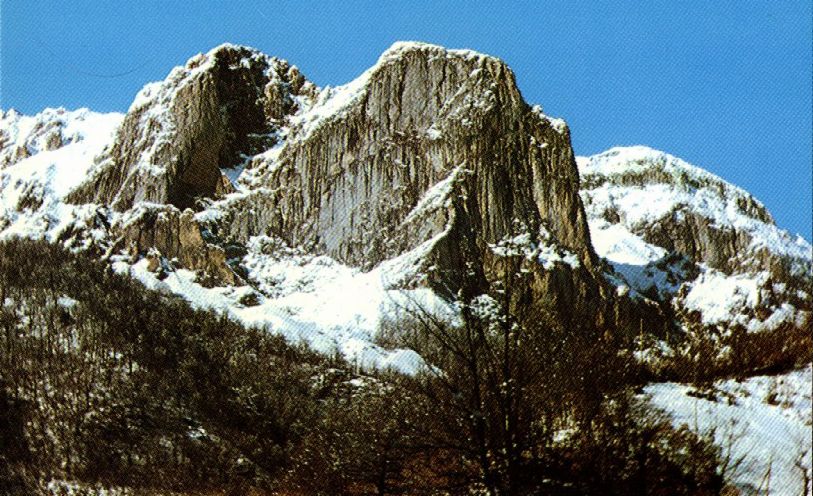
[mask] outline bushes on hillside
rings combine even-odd
[[[627,392],[629,366],[611,340],[588,329],[564,329],[542,315],[513,316],[498,298],[479,295],[461,306],[462,322],[453,326],[415,307],[393,324],[392,341],[415,348],[434,366],[413,378],[376,370],[358,374],[339,358],[319,355],[264,331],[245,328],[220,315],[195,309],[175,298],[150,291],[98,261],[43,242],[16,239],[0,245],[0,491],[9,494],[35,494],[49,481],[67,480],[86,488],[116,487],[139,494],[282,494],[287,495],[470,494],[479,488],[484,494],[643,494],[669,490],[676,494],[714,494],[722,484],[714,469],[718,454],[706,443],[686,432],[673,430]]]

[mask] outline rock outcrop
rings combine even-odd
[[[582,194],[597,251],[608,259],[631,286],[657,300],[672,306],[689,319],[711,325],[739,325],[751,330],[773,329],[780,325],[808,326],[813,303],[813,254],[809,243],[778,228],[765,207],[748,193],[718,177],[668,154],[644,147],[612,148],[595,156],[578,159],[583,185]],[[676,271],[661,262],[678,257],[688,262]]]
[[[137,96],[122,124],[109,155],[103,158],[94,178],[70,197],[69,201],[106,203],[121,212],[140,202],[171,204],[181,208],[192,206],[196,197],[212,198],[231,191],[231,183],[220,169],[237,167],[248,157],[274,144],[279,120],[297,109],[297,99],[311,88],[296,68],[248,48],[224,45],[189,60],[185,66],[173,70],[165,81],[148,85]]]
[[[810,246],[800,238],[794,239],[776,226],[772,217],[762,204],[745,191],[724,181],[720,178],[670,155],[644,147],[614,149],[586,159],[581,164],[584,198],[591,217],[604,219],[613,224],[621,224],[647,242],[729,274],[743,271],[768,270],[777,278],[784,279],[810,274]]]
[[[565,122],[550,118],[523,100],[511,70],[499,59],[471,52],[417,43],[399,43],[384,53],[376,65],[347,86],[319,91],[288,64],[243,47],[223,46],[192,59],[182,68],[176,68],[165,81],[147,86],[134,101],[108,154],[99,158],[94,177],[70,196],[68,201],[102,203],[123,212],[143,202],[207,210],[201,221],[209,236],[207,256],[183,255],[184,245],[167,240],[166,232],[152,237],[147,232],[166,224],[145,221],[136,223],[139,234],[126,233],[142,254],[152,242],[163,255],[212,276],[227,273],[212,266],[217,245],[246,245],[254,235],[271,235],[353,266],[369,269],[382,262],[416,250],[434,288],[452,295],[464,285],[463,274],[474,273],[473,292],[488,290],[495,281],[503,279],[518,253],[532,279],[517,290],[524,301],[543,302],[563,315],[611,326],[614,313],[611,293],[598,268],[578,190],[579,178]],[[520,238],[526,244],[515,254],[505,255],[499,244]],[[224,172],[240,176],[233,185]]]
[[[200,227],[191,210],[181,211],[171,205],[142,205],[135,208],[111,227],[111,233],[115,239],[114,250],[121,250],[135,258],[148,257],[152,271],[162,268],[185,268],[199,271],[200,275],[199,281],[205,285],[234,285],[240,281],[228,265],[225,250],[204,240]]]
[[[306,124],[293,130],[283,149],[271,161],[259,156],[249,167],[260,169],[254,178],[273,192],[276,203],[284,214],[276,229],[298,242],[315,245],[337,259],[356,265],[375,264],[416,245],[415,240],[400,241],[401,225],[430,188],[456,174],[454,184],[465,183],[472,209],[478,211],[473,231],[484,245],[515,234],[515,219],[520,219],[535,234],[544,220],[561,243],[591,264],[592,258],[586,222],[578,197],[578,177],[567,130],[562,122],[548,119],[524,103],[511,72],[500,60],[468,52],[449,51],[429,45],[405,44],[391,48],[371,71],[300,118]],[[342,111],[322,117],[320,113],[336,99],[348,100]],[[443,223],[426,236],[430,238],[446,228]]]

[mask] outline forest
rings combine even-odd
[[[432,365],[412,377],[385,370],[360,370],[337,356],[323,356],[274,335],[273,330],[247,328],[217,313],[193,309],[177,297],[150,290],[87,253],[75,253],[42,241],[13,239],[0,246],[0,493],[14,495],[40,494],[62,488],[64,494],[94,494],[103,487],[111,494],[252,495],[485,494],[501,495],[682,494],[720,494],[725,490],[724,475],[736,463],[707,436],[674,427],[636,393],[653,372],[642,369],[626,348],[629,343],[589,328],[563,328],[544,315],[519,315],[510,311],[510,291],[463,299],[459,322],[448,323],[415,305],[381,331],[381,341],[415,349]]]

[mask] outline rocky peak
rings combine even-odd
[[[567,126],[524,102],[512,72],[500,59],[465,50],[452,50],[421,43],[397,43],[384,53],[373,67],[345,86],[318,90],[292,66],[248,48],[223,45],[173,70],[166,80],[146,86],[132,105],[108,155],[100,158],[95,177],[72,195],[71,201],[104,203],[121,212],[143,202],[204,209],[196,218],[213,244],[247,246],[252,237],[270,235],[352,266],[368,269],[410,252],[420,273],[432,270],[435,287],[453,291],[461,284],[460,274],[472,272],[480,278],[479,291],[486,291],[493,280],[499,279],[517,253],[526,260],[528,272],[538,273],[532,298],[558,302],[563,309],[586,308],[602,291],[579,192],[579,179]],[[144,231],[155,223],[137,221],[137,252],[144,252]],[[520,240],[523,246],[509,251],[499,247]],[[605,310],[592,308],[590,318]],[[186,257],[186,266],[196,257]]]
[[[231,45],[223,45],[192,58],[184,66],[174,68],[165,80],[147,85],[136,97],[126,116],[108,156],[101,159],[93,181],[70,198],[76,202],[93,201],[110,204],[115,210],[126,210],[138,202],[169,203],[181,208],[191,206],[197,197],[213,197],[231,190],[230,182],[220,170],[240,165],[246,158],[272,146],[281,120],[298,110],[298,106],[307,100],[312,88],[296,68],[284,61],[266,56],[253,49]]]
[[[741,322],[755,329],[778,322],[795,322],[812,300],[797,282],[810,280],[810,245],[777,229],[764,207],[745,192],[672,156],[641,147],[615,149],[580,161],[582,187],[566,124],[525,103],[510,69],[496,57],[419,43],[396,43],[359,77],[343,86],[318,89],[288,63],[242,46],[224,45],[194,57],[139,93],[122,122],[114,115],[80,141],[70,141],[75,123],[95,121],[77,116],[59,124],[62,146],[39,131],[22,131],[25,119],[13,112],[3,113],[3,156],[11,157],[21,142],[33,156],[0,169],[0,232],[5,236],[33,232],[84,249],[94,248],[145,276],[175,273],[165,284],[197,301],[218,301],[242,315],[250,314],[300,335],[302,327],[329,334],[340,328],[349,335],[376,332],[378,304],[363,307],[336,296],[362,286],[382,302],[393,292],[413,291],[467,298],[500,293],[510,281],[512,302],[521,311],[549,310],[564,325],[639,332],[643,321],[655,332],[679,324],[670,305],[703,312],[703,322]],[[305,291],[319,313],[326,298],[340,301],[342,308],[317,330],[309,312],[277,300]],[[247,311],[241,297],[248,292],[258,308]],[[715,312],[697,305],[716,294]],[[38,119],[44,123],[61,120],[56,114]],[[301,320],[288,318],[298,312],[308,314]]]
[[[800,237],[794,238],[776,226],[767,209],[749,193],[708,172],[671,155],[643,146],[614,148],[594,156],[579,159],[583,190],[582,195],[594,232],[610,225],[621,225],[647,242],[730,274],[745,270],[768,270],[777,277],[784,278],[806,274],[810,266],[810,245]]]
[[[253,159],[242,180],[246,188],[266,187],[272,190],[282,224],[274,226],[274,221],[262,222],[292,241],[314,244],[332,256],[353,264],[373,264],[410,248],[414,243],[402,241],[402,221],[417,217],[410,214],[429,189],[459,172],[476,203],[477,231],[483,246],[515,234],[517,218],[536,236],[543,220],[563,245],[580,253],[590,263],[589,237],[577,195],[578,179],[567,129],[561,121],[548,118],[524,102],[509,68],[499,59],[471,52],[415,43],[398,43],[383,54],[376,65],[348,85],[320,92],[313,107],[294,118],[285,144]],[[420,241],[426,241],[445,229],[445,221],[426,233]]]
[[[711,194],[716,201],[724,204],[731,215],[744,215],[768,224],[774,225],[772,217],[763,204],[746,191],[705,170],[690,164],[681,159],[666,153],[643,146],[617,147],[593,156],[579,159],[579,165],[584,189],[594,189],[606,184],[644,188],[648,186],[664,185],[675,191],[690,194]]]

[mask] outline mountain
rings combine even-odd
[[[0,114],[0,238],[42,238],[94,256],[159,292],[180,295],[195,308],[214,310],[248,326],[263,328],[328,355],[338,353],[362,369],[389,368],[412,374],[426,369],[425,357],[404,346],[386,346],[381,331],[415,305],[452,323],[465,303],[505,295],[511,313],[545,315],[564,328],[588,328],[633,351],[652,379],[686,380],[701,360],[714,364],[695,380],[800,366],[809,361],[813,278],[811,244],[778,228],[764,206],[745,191],[712,174],[668,154],[644,147],[615,148],[591,157],[575,157],[566,123],[523,101],[512,71],[499,58],[420,43],[396,43],[368,70],[345,86],[318,88],[290,63],[246,47],[225,44],[193,58],[160,81],[143,87],[125,115],[51,109],[29,118],[9,109]],[[774,354],[740,353],[767,345],[780,349]]]
[[[335,327],[355,335],[361,320],[366,342],[372,340],[379,318],[376,307],[407,289],[448,296],[464,289],[472,296],[486,292],[520,255],[528,280],[521,289],[532,304],[543,301],[564,320],[583,319],[614,327],[617,303],[597,266],[578,192],[578,176],[566,126],[523,102],[512,73],[498,58],[415,43],[394,44],[372,69],[344,87],[318,89],[289,64],[249,49],[224,44],[172,71],[166,80],[142,89],[106,146],[85,152],[95,158],[71,166],[75,171],[70,191],[50,191],[49,179],[15,178],[12,189],[35,182],[49,200],[33,209],[5,191],[7,232],[37,232],[113,256],[126,252],[126,264],[139,268],[138,260],[176,275],[165,284],[192,285],[202,304],[226,307],[252,321],[277,322],[273,327],[301,335],[306,327],[329,347],[345,346]],[[315,308],[292,311],[284,299],[295,293],[314,294],[314,304],[326,299],[320,291],[344,292],[322,286],[350,274],[364,286],[373,303],[355,303],[324,325],[313,324]],[[272,266],[293,263],[285,250],[299,252],[320,276],[306,275],[307,281],[268,281],[267,272],[293,280],[292,273]],[[253,309],[238,303],[252,292]],[[41,224],[37,231],[30,231],[35,217]],[[323,274],[327,263],[338,273]],[[89,178],[78,185],[75,179],[86,173]]]
[[[660,301],[673,299],[678,308],[708,324],[746,326],[749,331],[772,330],[784,323],[806,328],[811,326],[811,245],[800,236],[795,237],[777,227],[767,209],[747,192],[706,171],[666,153],[639,146],[612,149],[594,156],[578,158],[582,182],[580,191],[587,213],[593,242],[598,254],[609,262],[620,277],[618,286]]]
[[[644,148],[614,149],[576,163],[566,125],[524,102],[511,71],[499,58],[418,43],[397,43],[383,54],[377,64],[346,86],[319,89],[287,62],[244,47],[222,45],[174,69],[165,80],[145,86],[124,116],[50,110],[31,118],[9,111],[3,116],[4,234],[46,235],[110,255],[128,254],[122,263],[175,273],[168,285],[192,287],[198,304],[222,307],[252,322],[275,321],[278,329],[311,325],[311,332],[337,342],[329,328],[348,327],[339,320],[364,321],[365,340],[372,341],[380,317],[376,309],[400,289],[428,290],[444,299],[464,289],[470,297],[489,292],[519,260],[524,279],[515,289],[526,306],[543,306],[563,322],[586,321],[620,334],[638,333],[642,321],[661,335],[675,323],[671,302],[684,313],[694,313],[704,324],[740,324],[754,330],[790,322],[806,328],[810,321],[810,244],[777,228],[765,208],[744,191],[674,157]],[[352,280],[374,303],[347,307],[326,322],[315,323],[309,307],[295,311],[280,301],[297,293],[313,294],[315,301],[334,300]],[[286,269],[296,251],[296,264],[312,269],[303,282]],[[238,303],[250,293],[254,308]]]

